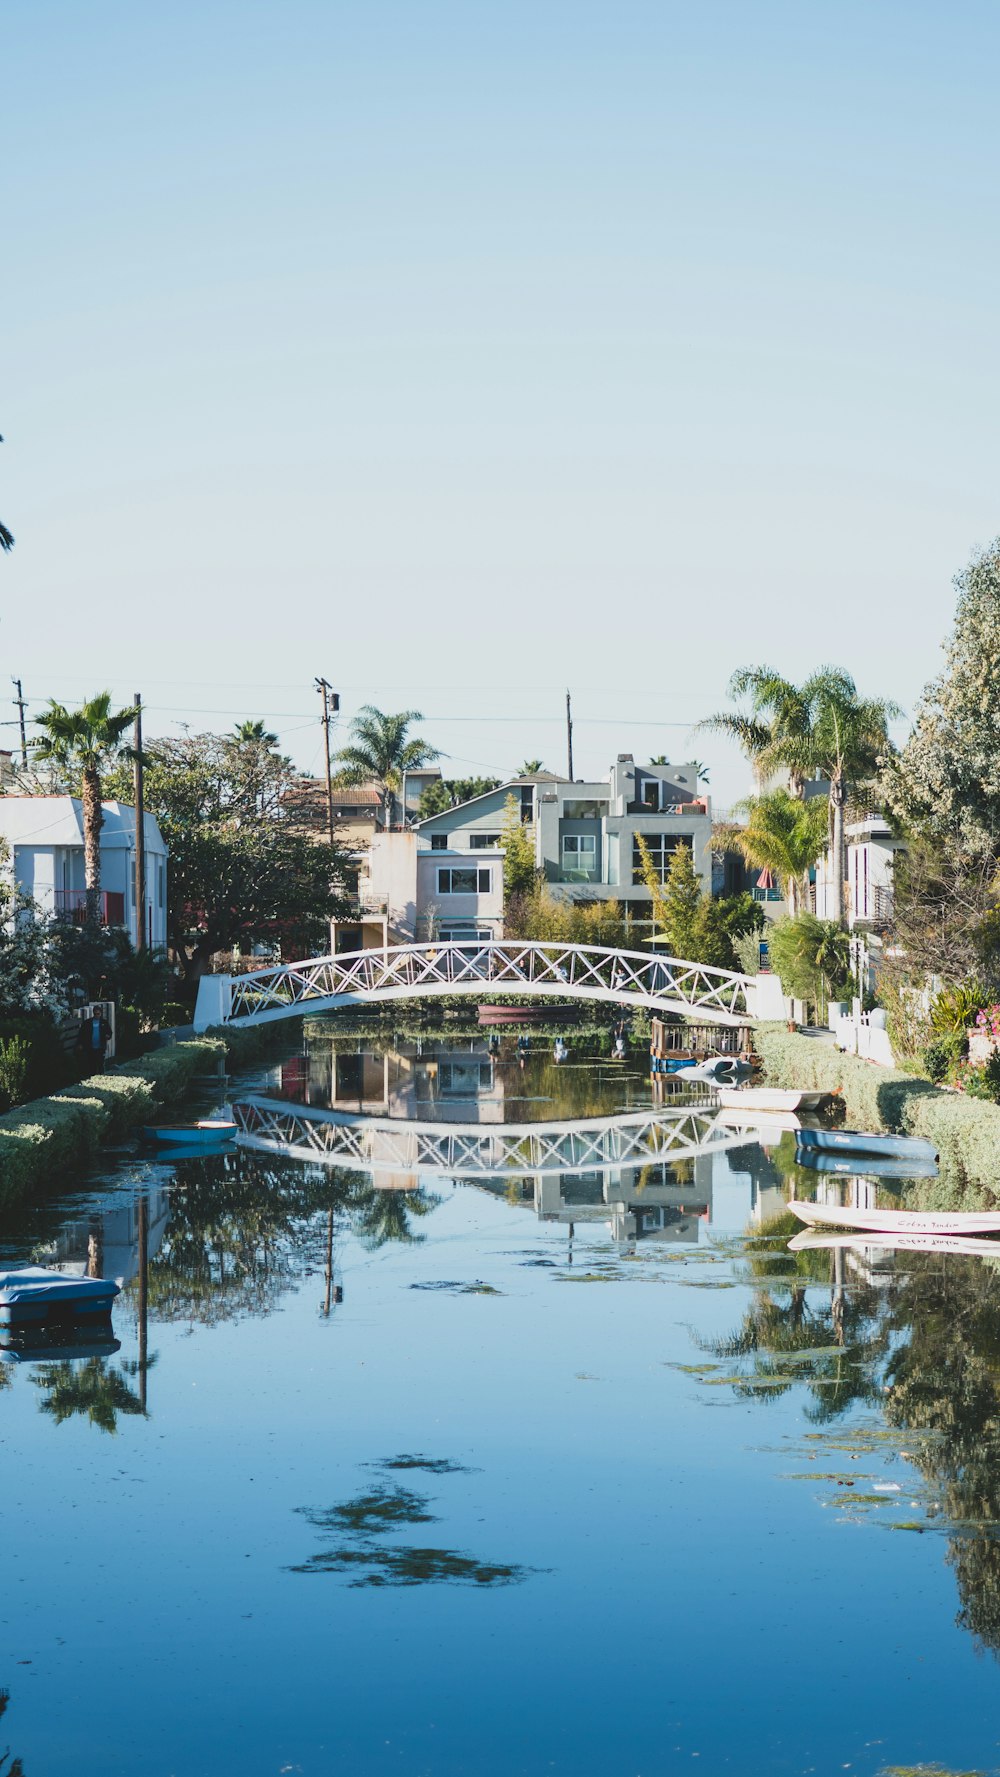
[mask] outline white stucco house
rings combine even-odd
[[[363,948],[371,943],[500,938],[503,932],[503,853],[493,838],[490,844],[470,853],[468,849],[433,849],[417,829],[375,834],[359,880],[359,898],[366,932],[352,936],[350,943]],[[384,936],[374,931],[372,917],[383,922]]]
[[[86,904],[82,804],[79,798],[65,795],[35,796],[8,794],[0,796],[0,835],[7,852],[0,869],[39,905],[44,914],[82,921]],[[134,944],[137,936],[135,893],[135,809],[116,801],[103,802],[104,823],[101,833],[101,924],[125,928]],[[147,944],[154,949],[166,948],[166,876],[168,851],[155,817],[147,813],[144,820],[146,867],[146,902],[144,917]]]

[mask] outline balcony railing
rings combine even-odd
[[[83,889],[62,890],[57,888],[54,892],[54,910],[57,917],[64,918],[76,925],[82,925],[86,922],[87,900],[87,891]],[[102,891],[99,897],[99,918],[102,926],[124,926],[126,922],[124,892]]]

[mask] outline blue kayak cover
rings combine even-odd
[[[112,1281],[69,1276],[42,1267],[28,1266],[0,1272],[0,1308],[22,1304],[62,1306],[78,1305],[92,1311],[106,1304],[109,1308],[120,1288]]]

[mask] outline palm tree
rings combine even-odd
[[[528,759],[523,762],[516,774],[517,777],[530,777],[539,773],[544,769],[542,759]]]
[[[805,689],[800,689],[770,666],[741,669],[732,676],[728,693],[734,700],[747,699],[750,707],[742,711],[717,713],[698,724],[696,731],[705,730],[724,734],[735,740],[750,762],[760,788],[778,764],[788,769],[790,793],[801,798],[808,769],[812,725],[810,705]]]
[[[809,716],[807,735],[777,735],[764,755],[770,765],[803,763],[829,782],[830,836],[833,871],[833,898],[838,922],[845,925],[845,806],[852,787],[873,778],[892,748],[887,724],[903,712],[889,699],[860,699],[854,679],[843,669],[827,666],[812,675],[800,692]]]
[[[802,908],[807,874],[822,853],[826,841],[828,824],[827,804],[821,797],[801,802],[783,788],[747,799],[737,807],[748,815],[744,828],[725,828],[724,833],[726,844],[739,852],[747,863],[761,870],[770,871],[780,879],[790,913],[794,917]]]
[[[7,553],[11,550],[14,544],[14,537],[7,527],[0,521],[0,549]],[[0,442],[2,442],[2,436],[0,436]]]
[[[411,710],[387,715],[371,705],[364,705],[352,723],[352,742],[336,754],[338,782],[345,785],[361,785],[375,781],[380,785],[383,807],[383,825],[391,828],[395,823],[396,799],[406,771],[419,769],[440,757],[439,750],[419,738],[408,739],[408,732],[412,724],[423,719],[419,711]]]
[[[82,786],[87,922],[93,926],[99,925],[101,873],[100,834],[103,823],[102,796],[102,772],[123,750],[123,740],[135,717],[134,708],[112,713],[110,692],[105,691],[86,701],[78,710],[72,711],[51,699],[45,712],[35,720],[43,732],[33,742],[36,758],[82,776]]]
[[[279,738],[277,734],[265,728],[263,720],[257,719],[252,721],[248,719],[236,725],[234,732],[234,738],[237,744],[261,746],[272,752],[279,745]]]

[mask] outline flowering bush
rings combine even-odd
[[[970,1097],[1000,1103],[1000,1051],[993,1053],[983,1065],[965,1061],[957,1063],[950,1073],[950,1083]]]
[[[992,1037],[995,1043],[1000,1043],[1000,1005],[995,1004],[976,1011],[975,1022],[977,1028]]]

